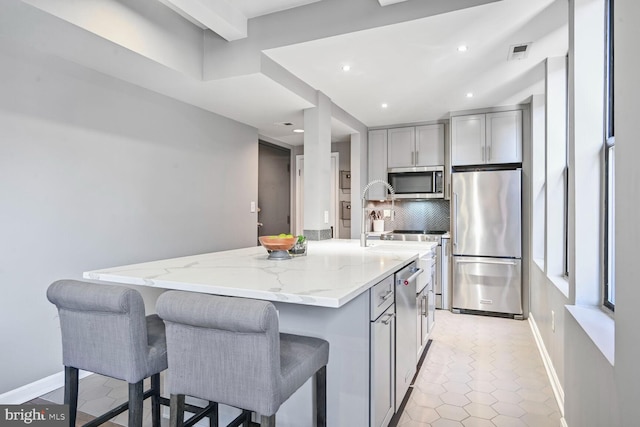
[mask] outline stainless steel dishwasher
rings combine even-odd
[[[424,270],[418,267],[415,261],[395,273],[396,322],[396,385],[395,390],[396,410],[398,410],[416,372],[417,360],[417,343],[416,339],[417,333],[416,313],[417,309],[416,298],[416,279]]]

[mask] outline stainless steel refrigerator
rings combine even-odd
[[[452,308],[511,314],[518,316],[522,316],[522,291],[521,168],[510,170],[492,170],[457,172],[452,173],[452,235],[453,265]]]

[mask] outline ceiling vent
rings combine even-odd
[[[276,124],[274,125],[283,126],[293,126],[293,123],[289,122],[278,122],[273,124]]]
[[[512,45],[509,48],[508,58],[507,59],[508,61],[525,59],[528,55],[532,43],[531,42],[527,43],[523,43]]]

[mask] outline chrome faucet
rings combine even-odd
[[[360,243],[362,248],[367,246],[368,231],[366,225],[367,210],[365,206],[366,202],[366,194],[370,187],[375,184],[382,184],[388,189],[391,194],[391,220],[394,221],[394,210],[395,190],[387,181],[379,180],[373,180],[367,184],[363,190],[362,195],[362,217],[361,230]]]

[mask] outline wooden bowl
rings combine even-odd
[[[267,236],[260,236],[259,240],[263,247],[271,251],[287,251],[292,248],[295,244],[297,240],[297,236],[289,237]]]

